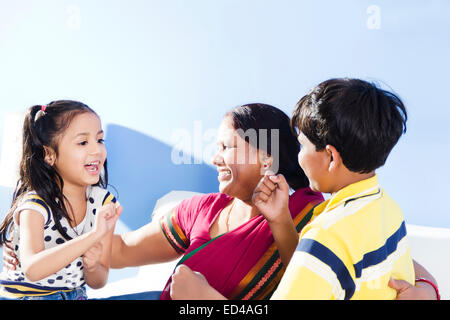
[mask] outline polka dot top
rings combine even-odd
[[[42,295],[61,290],[71,290],[84,285],[85,281],[83,271],[83,264],[82,257],[78,257],[64,268],[53,274],[39,281],[33,282],[26,278],[21,268],[20,260],[16,269],[6,272],[5,268],[0,276],[1,289],[0,294],[4,296],[20,297],[26,295]],[[22,199],[13,215],[14,221],[12,243],[16,256],[20,258],[20,249],[19,244],[20,238],[19,231],[19,227],[17,223],[17,216],[22,210],[29,209],[39,212],[44,218],[44,245],[46,250],[68,241],[58,232],[50,208],[35,192],[28,192]],[[75,238],[92,230],[95,223],[95,218],[96,210],[103,205],[112,202],[116,202],[115,197],[107,190],[94,186],[89,186],[86,191],[87,201],[87,206],[85,218],[76,227],[71,227],[68,220],[62,217],[60,219],[61,225],[70,237]]]

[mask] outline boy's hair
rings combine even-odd
[[[30,107],[25,117],[23,127],[23,143],[22,156],[19,171],[19,178],[13,196],[13,200],[9,211],[0,225],[0,245],[8,240],[9,231],[12,225],[14,212],[21,199],[27,192],[34,191],[41,197],[50,208],[52,212],[52,217],[57,229],[66,240],[72,239],[61,225],[60,221],[61,217],[65,217],[69,222],[71,220],[64,202],[65,197],[62,192],[64,183],[62,178],[53,166],[49,165],[45,160],[46,151],[44,147],[51,147],[58,155],[58,142],[64,132],[69,126],[74,117],[80,114],[90,112],[97,115],[94,111],[86,105],[80,102],[68,100],[58,100],[48,104],[43,112],[43,106],[37,105]],[[104,168],[104,173],[97,184],[105,188],[108,183],[108,176],[106,163],[105,159]]]
[[[253,141],[246,136],[243,137],[247,143],[255,143],[254,148],[261,149],[277,159],[274,160],[279,164],[278,173],[284,175],[290,187],[295,190],[309,186],[309,181],[305,174],[299,165],[297,158],[300,146],[296,136],[292,132],[290,126],[289,117],[281,110],[273,106],[260,103],[253,103],[237,107],[225,114],[225,117],[230,117],[232,121],[235,130],[240,129],[245,132],[250,129],[254,129],[257,133],[261,130],[267,130],[267,142],[263,143],[259,134],[256,135],[256,141]],[[278,141],[272,141],[272,130],[278,130]],[[278,154],[273,154],[275,149],[275,144],[278,144]]]
[[[351,171],[361,173],[367,173],[383,166],[390,152],[401,136],[406,130],[407,113],[404,105],[398,96],[390,92],[381,89],[372,83],[357,79],[345,79],[331,79],[323,82],[314,88],[298,102],[291,118],[291,126],[293,130],[297,129],[305,135],[315,146],[317,151],[323,150],[328,145],[334,146],[341,156],[344,164]]]

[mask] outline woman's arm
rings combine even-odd
[[[397,300],[436,300],[437,296],[436,291],[433,286],[425,282],[418,282],[414,285],[413,285],[406,281],[402,280],[396,280],[391,278],[389,282],[389,286],[397,291]],[[416,279],[423,278],[429,280],[438,286],[437,282],[433,276],[422,266],[413,259],[414,265],[415,277]]]
[[[112,238],[113,236],[113,231],[111,231],[102,241],[97,243],[93,246],[85,253],[83,257],[84,275],[86,282],[91,288],[96,289],[101,288],[106,285],[108,279],[109,271]]]
[[[3,245],[3,267],[7,270],[15,270],[18,263],[17,258],[12,247],[12,246],[11,242],[5,242]]]
[[[414,265],[415,277],[416,279],[420,278],[424,278],[429,280],[435,284],[437,285],[437,281],[436,280],[424,267],[414,260],[413,261]]]
[[[153,221],[136,230],[120,235],[114,235],[112,241],[111,268],[120,268],[172,261],[180,256],[170,244],[163,233],[158,221]]]
[[[97,243],[88,250],[84,255],[83,259],[84,271],[84,275],[86,282],[90,287],[95,289],[102,288],[107,283],[109,272],[110,262],[112,243],[113,234],[115,226],[115,222],[111,230],[101,241]],[[119,216],[122,212],[123,208],[119,205],[117,208],[117,213]],[[104,210],[103,206],[100,210]]]

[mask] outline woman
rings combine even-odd
[[[299,144],[290,129],[288,116],[275,107],[262,104],[251,104],[236,108],[226,114],[218,131],[218,151],[212,160],[218,171],[219,193],[198,196],[182,201],[170,214],[159,222],[153,222],[135,231],[114,238],[111,266],[116,268],[168,261],[183,256],[180,262],[205,275],[210,283],[225,296],[236,299],[261,299],[270,297],[277,285],[294,251],[298,241],[298,233],[289,234],[283,231],[291,229],[285,226],[295,224],[298,232],[310,220],[312,208],[323,199],[321,194],[312,192],[308,187],[308,181],[297,163],[296,156],[299,149]],[[290,197],[289,207],[279,216],[272,216],[261,207],[254,204],[264,193],[258,191],[285,177],[290,187],[295,191]],[[270,181],[265,175],[270,169],[277,170],[281,174],[273,177],[275,182]],[[169,289],[170,278],[161,295],[161,299],[170,299]]]

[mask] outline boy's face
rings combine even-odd
[[[310,183],[310,187],[312,190],[321,192],[328,193],[330,188],[329,181],[330,183],[330,175],[329,170],[330,158],[329,154],[325,149],[321,151],[317,151],[315,146],[301,131],[298,137],[298,140],[301,146],[298,156],[298,162],[308,178]]]

